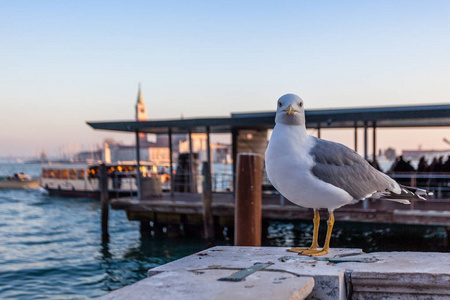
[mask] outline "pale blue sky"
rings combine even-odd
[[[228,116],[230,112],[274,110],[277,98],[286,93],[296,93],[304,99],[306,109],[366,106],[435,104],[450,103],[450,1],[175,1],[0,1],[0,155],[30,155],[43,148],[56,155],[60,146],[78,143],[85,149],[112,134],[94,131],[84,123],[88,120],[117,120],[134,118],[134,107],[139,81],[151,119],[206,116]],[[430,143],[425,138],[412,144],[400,144],[398,148]],[[132,140],[132,135],[118,135],[119,140]],[[433,147],[446,148],[439,140]]]

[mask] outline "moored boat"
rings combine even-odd
[[[33,178],[30,176],[26,174],[22,173],[17,173],[12,176],[0,177],[0,189],[34,189],[38,188],[39,183],[39,179],[37,178]]]
[[[100,198],[99,176],[100,164],[61,164],[59,165],[46,165],[42,167],[42,173],[40,185],[52,195],[75,197]],[[137,195],[136,164],[130,163],[122,163],[120,164],[106,164],[108,175],[108,190],[110,198],[127,197]],[[158,176],[158,171],[156,166],[150,163],[141,162],[140,167],[141,177]]]

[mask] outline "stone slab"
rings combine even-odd
[[[296,253],[286,252],[286,247],[244,247],[218,246],[200,252],[152,269],[148,273],[149,276],[162,272],[180,270],[197,270],[211,268],[225,268],[244,269],[256,263],[265,263],[269,262],[274,263],[265,270],[281,270],[302,276],[314,277],[315,283],[313,291],[308,299],[346,299],[345,274],[345,269],[338,267],[330,267],[327,262],[321,261],[309,260],[305,257],[306,260],[290,260],[283,263],[280,259],[286,256],[299,257]],[[340,257],[345,256],[358,255],[362,253],[362,249],[348,249],[332,248],[329,254],[322,257]]]
[[[232,282],[218,281],[217,279],[231,275],[236,270],[218,269],[206,269],[199,271],[190,271],[182,270],[162,272],[146,279],[140,281],[130,286],[118,290],[100,298],[106,300],[120,299],[133,300],[155,299],[160,300],[188,299],[205,300],[215,299],[220,300],[235,300],[239,299],[248,300],[260,299],[287,300],[298,300],[305,299],[311,292],[314,286],[314,279],[311,277],[299,277],[295,275],[284,272],[274,272],[260,271],[246,277],[244,281],[236,282]]]
[[[119,290],[107,295],[103,299],[121,299],[116,295],[137,291],[149,299],[144,290],[150,289],[155,290],[154,285],[163,284],[170,292],[175,291],[186,294],[183,299],[201,299],[205,294],[211,299],[220,299],[222,290],[215,285],[223,286],[215,279],[219,276],[247,268],[257,263],[272,263],[268,267],[249,276],[242,283],[244,287],[227,289],[228,300],[247,299],[245,295],[251,295],[253,299],[273,299],[272,295],[279,295],[278,299],[288,299],[300,291],[308,291],[300,286],[300,282],[290,284],[300,278],[314,278],[314,287],[307,282],[304,286],[313,288],[307,299],[450,299],[450,253],[390,252],[364,253],[359,249],[331,249],[328,255],[315,258],[300,256],[295,253],[287,252],[285,247],[242,247],[220,246],[211,248],[155,268],[148,271],[148,278],[133,285]],[[277,290],[277,278],[284,278],[282,291]],[[213,287],[212,295],[203,283],[210,280],[214,283],[207,283]],[[122,298],[139,299],[144,298],[131,298],[125,294]],[[229,285],[234,288],[239,285]]]
[[[352,287],[351,293],[353,299],[450,299],[450,253],[422,252],[379,252],[375,253],[363,254],[360,256],[374,259],[377,261],[368,265],[353,263],[341,263],[340,267],[346,268],[348,285]]]

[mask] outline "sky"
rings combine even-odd
[[[139,82],[150,119],[169,119],[212,116],[228,116],[233,112],[275,111],[278,97],[289,92],[303,97],[306,109],[442,104],[450,104],[450,1],[82,1],[0,1],[0,156],[30,156],[44,149],[51,155],[60,153],[63,146],[88,150],[109,137],[132,143],[134,135],[95,131],[86,125],[85,121],[132,120],[135,115],[134,108]],[[450,129],[414,131],[414,139],[408,139],[412,131],[387,131],[379,137],[380,148],[394,143],[396,148],[449,148],[442,141],[442,137],[450,138]],[[325,138],[353,142],[352,133],[322,133]]]

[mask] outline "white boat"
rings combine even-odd
[[[17,173],[12,176],[2,177],[0,177],[0,189],[35,189],[37,188],[39,184],[39,180],[38,178],[34,178],[34,179],[30,176],[26,174],[22,173]]]
[[[42,167],[42,172],[40,185],[52,195],[56,195],[72,197],[77,197],[100,198],[99,177],[100,164],[62,164],[58,165],[46,165]],[[109,196],[113,198],[131,196],[136,195],[137,191],[136,168],[136,163],[122,163],[120,164],[106,164],[108,175],[108,184]],[[156,165],[149,163],[141,162],[140,172],[142,177],[154,176],[159,177]]]

